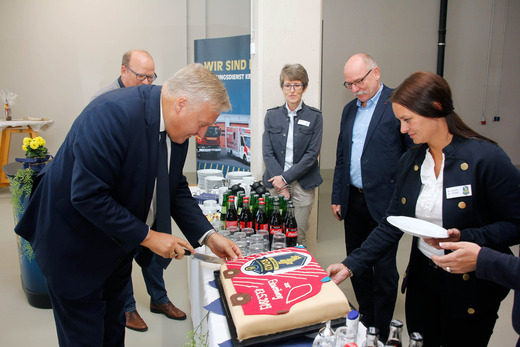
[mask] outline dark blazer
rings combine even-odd
[[[492,281],[501,285],[515,290],[515,294],[512,317],[513,326],[516,332],[520,335],[520,258],[498,252],[486,247],[482,247],[478,255],[477,262],[476,277]],[[517,346],[520,346],[520,338],[517,343]]]
[[[156,174],[159,136],[161,86],[140,86],[111,91],[98,97],[85,108],[75,121],[52,162],[41,172],[40,181],[15,231],[30,242],[42,271],[55,292],[65,298],[78,298],[100,286],[122,260],[133,254],[147,235],[149,228],[145,223],[152,197]],[[187,182],[182,173],[188,146],[188,141],[180,145],[172,143],[170,174],[171,215],[183,231],[191,244],[197,246],[197,241],[211,226],[190,194]]]
[[[284,172],[285,158],[285,154],[289,124],[288,112],[285,105],[270,109],[267,112],[264,121],[264,130],[262,147],[263,151],[263,156],[266,168],[263,177],[263,182],[266,187],[273,188],[273,184],[267,181],[274,176],[282,175],[286,182],[289,184],[297,180],[304,190],[310,190],[315,188],[323,182],[318,163],[322,140],[323,126],[323,121],[321,111],[302,103],[302,107],[297,113],[294,119],[293,152],[293,166],[288,170]]]
[[[398,162],[401,156],[412,143],[408,135],[400,134],[400,122],[395,118],[389,98],[393,90],[384,86],[373,114],[367,133],[361,160],[361,166],[364,194],[370,214],[375,221],[379,222],[387,210],[394,189]],[[358,107],[356,98],[345,106],[343,110],[337,147],[336,164],[334,174],[331,203],[335,205],[341,205],[341,218],[345,218],[348,207],[350,184],[350,166],[352,145],[352,134],[354,122]]]
[[[500,147],[487,141],[463,139],[454,137],[451,143],[443,149],[445,156],[443,202],[443,228],[458,228],[461,232],[461,241],[473,242],[510,255],[509,246],[520,243],[520,173]],[[422,145],[405,153],[399,163],[396,188],[386,215],[399,215],[415,217],[415,209],[421,186],[420,169],[425,157],[427,145]],[[477,279],[474,272],[466,274],[446,276],[451,292],[450,299],[456,315],[467,315],[467,308],[477,308],[477,293],[488,295],[490,303],[500,302],[507,294],[508,290],[491,282]],[[384,254],[399,241],[402,235],[400,230],[390,225],[385,218],[360,247],[342,262],[354,272],[367,271]],[[472,195],[447,199],[446,188],[462,186],[471,185]],[[413,274],[409,269],[418,256],[423,256],[417,249],[417,237],[414,237],[408,269],[403,281],[403,291]]]

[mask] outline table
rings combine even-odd
[[[32,138],[37,137],[39,130],[51,125],[54,121],[49,119],[43,118],[39,120],[31,119],[28,117],[24,117],[26,119],[6,121],[0,121],[1,138],[0,141],[0,168],[7,164],[8,160],[12,133],[27,133]],[[9,181],[3,170],[0,174],[0,188],[9,185]]]
[[[221,265],[204,262],[197,260],[192,257],[188,262],[189,289],[190,297],[192,324],[195,328],[201,323],[201,334],[208,334],[208,346],[213,347],[217,347],[222,343],[231,339],[227,323],[225,316],[207,311],[204,306],[208,305],[220,298],[218,290],[210,285],[210,282],[214,280],[214,276],[213,272],[219,269]],[[206,247],[204,246],[196,249],[197,252],[206,253]],[[208,313],[208,320],[204,319]],[[207,252],[210,253],[209,249]]]

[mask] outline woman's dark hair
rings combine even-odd
[[[405,107],[415,113],[424,117],[435,118],[445,117],[449,132],[455,136],[465,138],[473,138],[485,140],[496,144],[496,142],[477,133],[464,123],[454,110],[451,90],[446,80],[440,76],[430,72],[420,71],[414,73],[407,78],[395,89],[390,98],[391,102],[399,104]]]

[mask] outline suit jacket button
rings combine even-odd
[[[464,274],[462,277],[464,281],[468,281],[470,279],[470,275],[468,274]]]
[[[465,209],[466,207],[466,203],[464,202],[459,202],[458,207],[461,209]]]
[[[475,309],[473,308],[468,308],[467,313],[471,315],[475,314]]]
[[[406,204],[406,198],[404,197],[402,197],[401,201],[403,205]]]
[[[418,165],[414,165],[414,171],[418,171],[419,170],[419,166]]]
[[[460,166],[461,170],[466,171],[468,168],[469,167],[467,163],[462,163]]]

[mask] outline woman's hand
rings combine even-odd
[[[440,244],[438,243],[445,242],[458,242],[460,239],[460,231],[457,229],[453,228],[447,230],[448,234],[448,238],[423,238],[423,239],[428,245],[432,246],[437,249],[444,249],[438,245]]]
[[[275,176],[268,180],[268,182],[272,183],[274,187],[278,192],[282,192],[283,189],[286,188],[287,185],[281,175],[277,176]]]
[[[479,245],[469,242],[441,242],[440,245],[442,249],[454,250],[452,252],[443,256],[436,256],[432,255],[431,258],[434,263],[451,273],[465,273],[477,270],[476,269],[477,258],[481,248]]]

